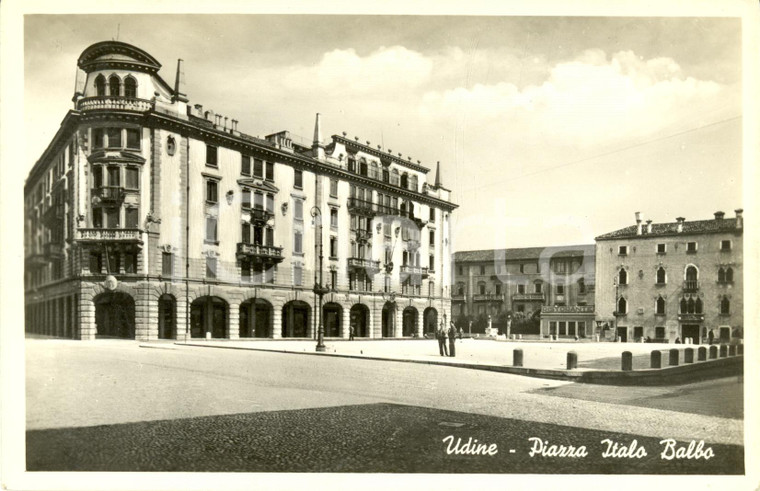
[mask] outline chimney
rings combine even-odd
[[[685,219],[684,217],[677,217],[676,219],[678,223],[677,224],[677,232],[679,233],[683,232],[683,226]]]
[[[203,110],[203,106],[200,104],[195,104],[194,107],[196,111],[197,116],[202,118],[204,117]]]
[[[177,65],[177,69],[175,82],[174,93],[172,98],[172,102],[178,101],[187,103],[188,99],[185,93],[185,79],[182,62],[183,63],[182,59],[178,59]]]
[[[441,187],[441,180],[440,163],[441,162],[437,161],[436,173],[435,180],[435,188],[437,188]]]
[[[742,229],[743,227],[743,209],[737,209],[735,210],[736,216],[736,228],[738,229]]]
[[[642,225],[641,212],[637,211],[635,214],[636,225],[637,235],[642,235]]]
[[[325,150],[323,141],[322,136],[321,121],[321,117],[320,113],[317,113],[316,116],[313,142],[312,146],[313,154],[318,160],[323,161],[325,160]]]
[[[225,131],[227,129],[228,117],[225,116],[224,119],[224,127]]]
[[[721,220],[724,218],[725,214],[725,213],[721,211],[718,211],[714,213],[715,220]]]
[[[651,234],[652,232],[652,220],[647,220],[646,223],[646,232],[647,234]]]

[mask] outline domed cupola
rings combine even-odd
[[[121,70],[133,70],[156,74],[161,67],[159,62],[149,54],[141,49],[126,43],[117,41],[103,41],[90,46],[83,51],[78,60],[78,67],[88,73],[98,70],[116,69]]]

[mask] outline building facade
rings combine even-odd
[[[522,313],[528,317],[537,313],[540,317],[540,332],[542,336],[555,335],[560,337],[591,336],[594,328],[594,293],[595,265],[593,245],[522,248],[494,250],[462,251],[454,253],[454,274],[452,298],[452,311],[455,318],[461,315],[477,317],[482,315],[489,316],[493,319],[503,312]]]
[[[740,208],[734,218],[725,218],[724,212],[717,212],[712,220],[687,221],[680,216],[675,222],[661,223],[643,222],[640,213],[636,213],[636,224],[596,238],[596,305],[599,321],[610,325],[615,336],[624,341],[639,341],[643,338],[663,342],[691,339],[695,342],[708,342],[712,339],[728,342],[743,335],[743,242],[743,216]]]
[[[456,207],[437,170],[434,185],[426,182],[429,170],[418,162],[343,134],[324,142],[320,118],[317,114],[312,145],[299,144],[285,131],[259,138],[238,131],[238,121],[191,103],[184,91],[182,64],[179,60],[173,86],[159,76],[160,63],[145,51],[124,42],[106,41],[87,47],[79,58],[74,108],[65,115],[59,130],[30,173],[24,188],[26,331],[79,339],[93,339],[99,336],[147,339],[280,337],[314,338],[321,316],[327,337],[346,337],[352,324],[358,337],[418,337],[450,315],[451,214]],[[318,291],[324,293],[321,312]]]

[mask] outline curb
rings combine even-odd
[[[539,378],[605,385],[673,385],[700,380],[743,374],[743,356],[735,356],[658,369],[649,369],[629,371],[615,370],[565,370],[530,368],[501,365],[491,365],[444,362],[432,360],[420,360],[334,353],[303,352],[280,349],[268,349],[233,346],[200,344],[196,343],[173,343],[180,346],[229,349],[237,350],[346,358],[421,364],[462,368],[512,374]]]

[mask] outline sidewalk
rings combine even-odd
[[[669,374],[682,375],[699,371],[701,376],[711,369],[705,362],[683,365],[683,350],[688,347],[698,348],[694,346],[679,345],[681,366],[668,368],[666,353],[663,357],[663,369],[657,370],[650,369],[649,360],[650,353],[655,350],[666,351],[677,346],[668,344],[539,342],[484,339],[465,339],[455,341],[456,357],[440,356],[437,340],[325,340],[325,352],[316,352],[316,342],[312,340],[193,340],[176,344],[191,346],[279,352],[320,356],[331,356],[450,366],[572,381],[594,381],[600,383],[675,383],[666,381]],[[722,374],[738,363],[742,358],[714,360],[710,363]],[[630,351],[633,356],[633,371],[624,373],[621,369],[621,357],[623,351]],[[577,354],[578,366],[572,370],[567,370],[567,354],[570,350]],[[515,349],[521,349],[523,353],[523,367],[514,367],[513,354]],[[142,343],[144,347],[155,346],[154,343]],[[661,380],[652,382],[655,377]]]

